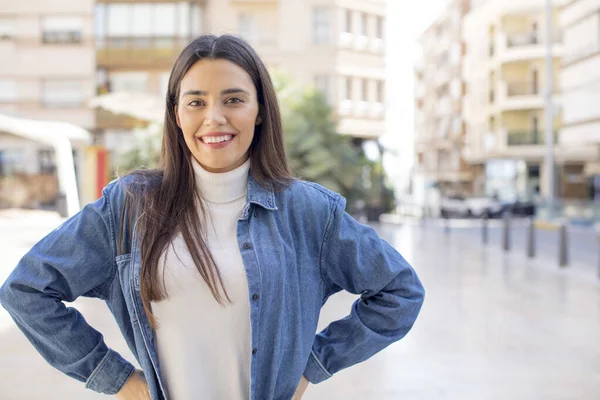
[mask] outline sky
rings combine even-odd
[[[419,36],[442,12],[447,0],[420,0],[415,2],[402,0],[388,0],[387,24],[387,106],[386,131],[380,140],[384,147],[396,150],[396,155],[384,158],[384,166],[389,177],[398,185],[406,185],[414,158],[413,148],[414,114],[414,63],[416,52],[416,41]]]

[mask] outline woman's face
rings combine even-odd
[[[244,163],[248,157],[248,151],[253,139],[255,126],[261,123],[256,89],[250,77],[246,71],[232,62],[220,59],[214,60],[203,59],[197,62],[187,71],[180,83],[180,95],[175,110],[178,125],[182,131],[187,145],[195,159],[209,172],[225,172],[233,170]]]

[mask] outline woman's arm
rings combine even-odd
[[[88,325],[83,316],[74,308],[66,307],[63,301],[71,302],[80,296],[97,297],[106,300],[116,272],[115,262],[116,248],[114,211],[111,207],[109,191],[114,183],[105,188],[101,199],[84,207],[80,212],[41,240],[23,257],[0,290],[0,301],[12,317],[20,329],[43,357],[53,366],[69,376],[86,383],[86,387],[105,394],[116,394],[133,372],[135,368],[117,353],[107,347],[100,333]]]
[[[321,272],[330,294],[342,289],[362,296],[353,304],[350,314],[345,318],[334,322],[316,336],[304,376],[313,383],[321,382],[340,370],[361,362],[405,336],[414,324],[424,299],[424,289],[415,272],[399,253],[386,242],[380,238],[372,228],[360,224],[345,212],[345,200],[340,196],[332,208],[321,250]]]

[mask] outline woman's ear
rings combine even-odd
[[[263,119],[262,117],[263,109],[262,105],[259,105],[259,108],[257,117],[255,123],[255,125],[260,125],[262,123]]]

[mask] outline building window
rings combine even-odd
[[[365,102],[369,101],[368,100],[368,82],[370,82],[366,79],[362,79],[361,96],[361,100]]]
[[[182,22],[182,18],[177,18],[177,5],[173,3],[156,3],[154,6],[154,28],[152,34],[157,37],[175,37],[179,34],[178,24]],[[137,11],[136,7],[142,6],[145,4],[133,4],[132,11],[135,15]]]
[[[314,80],[316,89],[324,96],[326,100],[329,100],[329,77],[326,75],[317,75],[319,76],[315,76]]]
[[[313,22],[314,42],[317,44],[325,44],[330,42],[330,32],[331,28],[330,23],[330,10],[327,8],[315,8],[313,11]]]
[[[0,41],[3,40],[9,40],[15,37],[15,29],[14,18],[0,17]]]
[[[121,92],[144,93],[148,92],[148,72],[111,72],[109,78],[109,84],[112,92]]]
[[[25,155],[23,149],[5,149],[0,151],[0,176],[9,176],[25,172]]]
[[[194,3],[191,6],[191,17],[190,36],[193,37],[200,35],[203,31],[202,22],[203,17],[202,13],[203,9],[198,4]]]
[[[51,108],[74,107],[82,106],[84,99],[81,82],[77,81],[55,81],[51,80],[43,82],[42,93],[42,100],[44,105]]]
[[[106,37],[106,4],[102,3],[95,4],[94,19],[94,34],[98,47],[104,47],[104,43],[103,43],[102,39]]]
[[[39,172],[42,174],[54,174],[56,171],[56,165],[54,155],[54,151],[50,149],[40,149],[38,152]]]
[[[385,103],[385,82],[383,81],[378,81],[377,84],[377,102],[382,104]]]
[[[353,14],[352,10],[348,9],[346,9],[345,12],[345,17],[344,32],[351,33],[352,33],[352,18]]]
[[[345,100],[352,100],[353,84],[353,79],[350,77],[346,77],[345,80],[345,97],[344,95]]]
[[[246,40],[252,42],[254,30],[253,25],[253,19],[251,15],[247,14],[240,14],[238,17],[238,32],[240,36]]]
[[[42,21],[42,41],[45,43],[79,43],[82,41],[83,19],[80,17],[45,17]]]
[[[103,17],[96,16],[95,22],[96,26],[96,36],[105,32],[107,37],[118,38],[125,38],[129,37],[140,38],[172,38],[176,37],[187,38],[201,31],[200,14],[199,8],[185,3],[141,3],[131,4],[123,3],[121,4],[106,4],[102,12]],[[97,27],[101,24],[106,24],[102,29]],[[172,45],[172,42],[165,42],[165,45]],[[148,41],[139,41],[140,45]],[[97,8],[97,12],[101,9]]]
[[[4,80],[0,80],[0,103],[12,103],[16,102],[17,98],[16,82],[13,80],[6,80],[2,79]]]
[[[378,39],[383,39],[384,37],[384,31],[385,27],[384,22],[384,17],[380,16],[377,16],[376,19],[376,34]]]
[[[368,36],[368,16],[366,13],[362,13],[361,16],[361,27],[360,31],[362,36]]]

